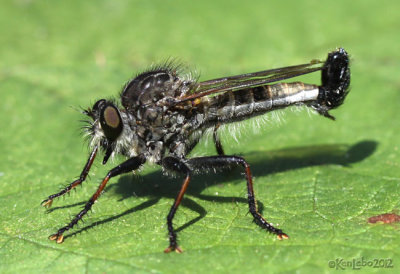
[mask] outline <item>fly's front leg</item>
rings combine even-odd
[[[80,175],[78,179],[74,181],[59,192],[55,194],[50,195],[48,198],[43,201],[42,201],[41,205],[47,208],[50,208],[54,199],[58,197],[62,196],[69,192],[74,188],[82,183],[86,178],[92,165],[95,158],[98,150],[98,146],[95,146],[89,157],[85,166]]]
[[[254,193],[253,186],[252,177],[249,164],[241,157],[237,156],[211,156],[209,157],[201,157],[189,159],[187,162],[188,166],[196,170],[202,171],[204,169],[222,168],[229,167],[236,165],[240,165],[244,167],[247,183],[248,198],[249,210],[253,217],[256,222],[264,229],[268,231],[277,235],[278,239],[287,239],[288,235],[282,232],[282,230],[276,228],[265,220],[262,215],[258,212],[255,198]]]
[[[54,240],[58,243],[62,243],[64,239],[63,232],[67,231],[77,224],[79,220],[81,220],[86,213],[90,210],[92,206],[101,194],[110,178],[121,174],[126,173],[139,168],[145,162],[145,158],[142,156],[136,156],[138,157],[131,158],[109,171],[106,176],[102,181],[97,190],[85,205],[83,209],[74,217],[68,225],[61,228],[57,231],[57,233],[50,236],[49,237],[50,240]]]
[[[168,248],[164,250],[165,254],[175,250],[177,253],[181,253],[182,251],[177,243],[177,236],[174,230],[173,226],[172,221],[177,210],[182,200],[190,181],[191,177],[191,172],[188,166],[180,159],[173,157],[165,157],[162,161],[162,165],[165,169],[170,170],[175,172],[184,173],[186,176],[179,192],[176,198],[172,207],[171,208],[167,217],[167,222],[169,241],[170,243]]]

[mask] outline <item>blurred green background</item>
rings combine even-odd
[[[125,272],[187,273],[192,272],[252,273],[279,272],[327,272],[342,268],[346,262],[383,260],[399,268],[399,225],[367,224],[367,217],[398,210],[400,201],[399,104],[400,96],[399,1],[236,1],[45,1],[15,0],[0,2],[0,247],[0,273],[68,271],[72,273]],[[113,163],[104,167],[98,161],[90,173],[91,178],[69,197],[55,201],[50,215],[40,205],[41,200],[78,176],[87,158],[87,148],[80,133],[82,115],[76,109],[91,106],[96,99],[116,97],[127,80],[151,65],[171,57],[181,61],[200,75],[200,80],[308,62],[315,58],[324,60],[328,52],[340,46],[345,48],[352,57],[352,89],[343,106],[331,113],[337,117],[336,123],[305,111],[281,111],[279,115],[267,115],[267,121],[256,127],[252,121],[242,123],[236,134],[239,142],[235,141],[230,130],[221,133],[227,154],[241,154],[251,163],[255,179],[256,197],[265,217],[292,237],[283,242],[257,227],[248,213],[245,182],[240,170],[197,177],[192,183],[175,219],[183,254],[161,252],[168,246],[165,219],[182,180],[164,177],[158,167],[146,167],[139,176],[125,175],[113,179],[85,222],[67,233],[65,243],[58,245],[46,239],[79,211]],[[195,156],[216,154],[211,141],[203,141],[194,152]],[[299,78],[305,82],[319,83],[320,74]],[[365,271],[382,271],[371,266],[360,266]]]

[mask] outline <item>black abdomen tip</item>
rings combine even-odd
[[[323,103],[330,109],[340,106],[343,102],[345,98],[348,93],[350,82],[350,76],[349,59],[348,54],[343,48],[339,48],[339,49],[328,54],[328,57],[326,61],[322,70],[322,88],[324,89],[325,93],[323,97],[325,97]]]

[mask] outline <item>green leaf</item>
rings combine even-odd
[[[326,272],[340,268],[353,269],[359,261],[363,270],[381,271],[366,263],[386,263],[385,267],[398,266],[400,235],[399,224],[370,224],[366,221],[371,216],[398,211],[400,200],[399,103],[400,99],[398,69],[400,64],[398,2],[387,4],[375,1],[337,1],[327,2],[305,1],[256,2],[208,1],[32,1],[14,0],[0,3],[0,110],[0,207],[0,273],[52,272],[89,273],[102,272],[196,272],[253,273],[301,271]],[[166,178],[159,168],[146,166],[139,176],[125,175],[112,179],[84,223],[67,232],[65,242],[58,245],[47,238],[79,212],[109,169],[124,159],[120,158],[104,166],[96,162],[87,181],[68,197],[54,201],[52,209],[48,213],[39,203],[80,174],[89,153],[79,129],[82,116],[77,109],[90,106],[99,98],[117,97],[126,81],[152,64],[175,56],[201,75],[200,80],[307,62],[314,58],[325,59],[328,52],[339,46],[344,47],[352,56],[352,89],[343,106],[333,112],[338,121],[333,122],[321,116],[287,110],[278,111],[281,123],[272,114],[256,121],[245,121],[235,130],[236,140],[231,126],[220,133],[227,154],[241,154],[251,165],[259,208],[267,219],[291,237],[281,242],[255,225],[248,211],[245,180],[241,169],[195,177],[174,220],[183,254],[163,254],[167,244],[166,216],[180,187],[183,178]],[[215,150],[209,137],[194,150],[194,155],[214,155]],[[319,84],[319,74],[298,80]]]

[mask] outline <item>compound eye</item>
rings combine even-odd
[[[123,128],[123,125],[121,117],[119,112],[117,108],[113,105],[109,103],[110,104],[103,105],[105,106],[101,109],[100,116],[100,123],[105,135],[110,142],[112,142],[116,140],[121,133]]]

